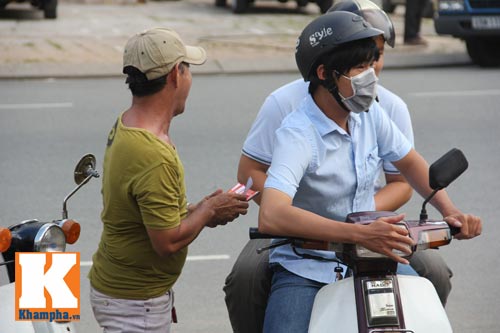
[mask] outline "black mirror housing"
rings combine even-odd
[[[429,185],[433,190],[437,190],[445,188],[452,182],[460,176],[468,167],[468,162],[463,152],[455,147],[448,152],[431,165],[429,169]]]

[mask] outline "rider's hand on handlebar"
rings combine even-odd
[[[460,233],[456,234],[454,238],[461,239],[470,239],[480,235],[482,231],[482,223],[481,218],[473,215],[460,213],[456,213],[448,216],[443,219],[452,226],[460,228]]]
[[[385,255],[390,258],[402,264],[409,264],[408,260],[405,259],[394,253],[393,250],[398,250],[404,253],[411,254],[412,252],[410,246],[414,245],[414,241],[408,236],[408,229],[394,225],[404,219],[404,214],[400,214],[394,216],[382,217],[367,226],[367,233],[364,233],[363,238],[359,243],[368,249]]]
[[[244,194],[224,193],[222,190],[218,190],[205,198],[196,206],[203,206],[214,211],[213,217],[208,222],[206,226],[214,228],[219,225],[224,225],[234,220],[240,215],[245,215],[249,205]]]

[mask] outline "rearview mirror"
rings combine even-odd
[[[97,178],[100,177],[95,169],[96,165],[96,160],[95,156],[91,154],[86,154],[88,155],[83,156],[78,163],[75,168],[74,175],[74,180],[77,185],[81,184],[91,175]]]
[[[429,183],[430,187],[434,190],[439,190],[445,188],[452,182],[460,176],[468,167],[468,162],[462,151],[456,148],[453,148],[431,165],[429,169]]]

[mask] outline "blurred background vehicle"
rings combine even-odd
[[[55,19],[57,16],[57,8],[58,0],[0,0],[0,9],[4,9],[9,3],[17,3],[28,2],[34,7],[43,11],[44,18],[49,19]]]
[[[333,0],[290,0],[291,1],[296,1],[298,7],[304,7],[310,2],[315,2],[319,7],[321,13],[325,13],[333,4]],[[231,0],[231,8],[234,13],[238,14],[246,12],[250,6],[254,4],[256,0]],[[225,7],[227,4],[227,0],[215,0],[215,5],[218,7]],[[289,2],[289,0],[276,0],[283,3]]]
[[[468,53],[473,62],[483,67],[493,67],[500,66],[500,0],[439,0],[437,4],[437,14],[434,20],[436,32],[443,35],[449,35],[465,40]]]

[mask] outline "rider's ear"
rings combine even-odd
[[[317,77],[321,80],[325,80],[326,78],[326,72],[324,64],[320,64],[316,69],[316,73]]]
[[[167,77],[167,80],[170,81],[173,86],[173,87],[177,87],[180,73],[180,71],[179,67],[180,63],[174,66],[170,72]]]

